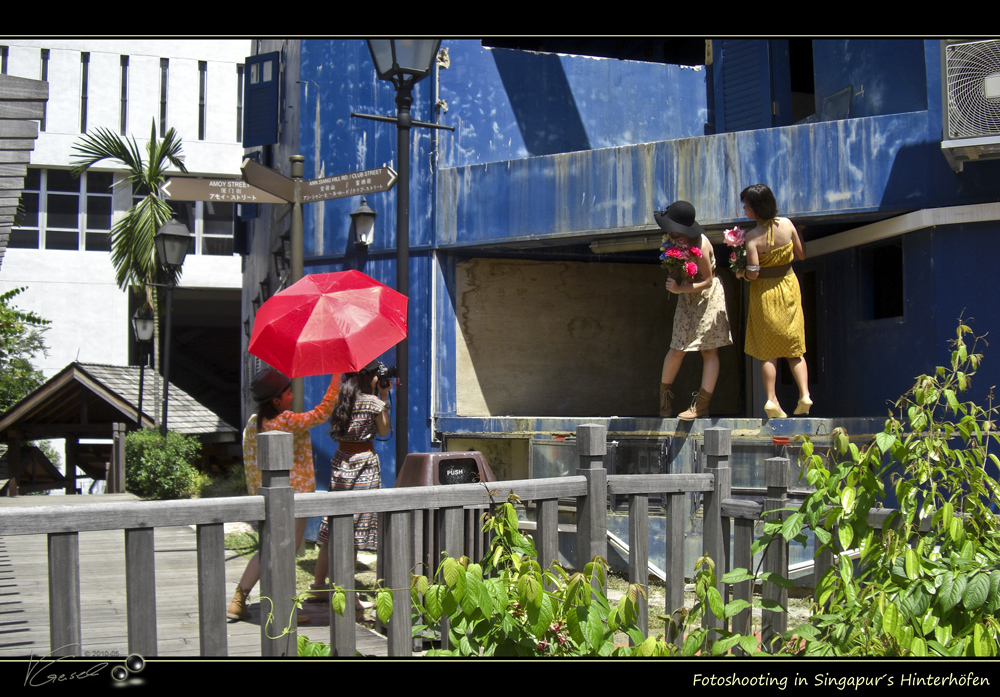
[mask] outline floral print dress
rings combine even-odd
[[[258,427],[258,417],[255,413],[249,419],[243,435],[243,453],[245,478],[249,495],[256,495],[258,489],[261,485],[261,473],[257,463],[257,436],[259,432],[274,431],[283,431],[293,434],[293,468],[290,473],[290,482],[296,493],[307,493],[315,491],[315,477],[310,429],[325,422],[330,416],[336,403],[341,382],[341,374],[334,374],[323,400],[311,411],[300,413],[284,411],[272,420],[263,420],[262,427]]]
[[[733,344],[727,311],[724,290],[720,279],[715,276],[710,287],[701,291],[678,294],[678,303],[675,311],[670,349],[685,351],[707,350]],[[709,259],[712,269],[716,265],[713,251]]]

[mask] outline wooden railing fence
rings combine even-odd
[[[50,641],[53,655],[82,655],[80,619],[79,531],[123,529],[125,536],[128,651],[147,657],[157,655],[153,536],[155,527],[196,525],[200,656],[227,656],[225,558],[223,524],[227,522],[260,521],[261,596],[271,599],[274,618],[291,618],[290,632],[277,638],[283,628],[261,622],[261,655],[294,656],[296,652],[294,550],[294,517],[331,517],[331,580],[344,588],[354,589],[353,514],[371,511],[383,513],[379,555],[385,587],[393,589],[394,613],[386,628],[389,656],[407,656],[412,654],[410,574],[418,562],[433,563],[428,549],[476,558],[482,554],[483,539],[474,533],[479,519],[469,511],[489,506],[491,496],[483,484],[399,488],[352,492],[294,494],[288,479],[293,456],[291,435],[273,431],[258,436],[258,458],[263,480],[257,496],[162,502],[137,502],[0,509],[0,535],[48,534]],[[671,613],[683,606],[685,575],[695,560],[683,558],[685,496],[692,491],[703,494],[704,551],[716,561],[718,578],[729,568],[730,546],[735,567],[753,568],[750,553],[755,522],[761,518],[761,505],[731,497],[729,459],[731,444],[729,429],[706,429],[704,473],[608,476],[601,463],[607,447],[605,426],[579,425],[576,434],[580,466],[575,476],[489,483],[493,499],[502,502],[511,491],[523,502],[534,502],[537,511],[536,548],[543,568],[558,558],[557,500],[575,497],[577,505],[576,567],[580,568],[596,556],[607,557],[606,509],[609,494],[629,495],[629,565],[631,582],[647,584],[649,551],[648,494],[666,494],[666,613]],[[766,461],[767,499],[762,510],[771,511],[787,505],[789,459],[773,458]],[[355,656],[356,625],[349,611],[344,618],[332,613],[330,629],[331,655]],[[771,544],[765,556],[764,569],[787,574],[787,545]],[[785,631],[785,613],[764,611],[763,640]],[[751,599],[752,581],[732,587],[732,597]],[[768,595],[787,607],[787,592],[765,585]],[[426,510],[434,510],[436,540],[429,540]],[[830,558],[817,561],[817,575],[829,567]],[[642,602],[639,626],[645,627],[648,609]],[[734,627],[745,627],[746,615],[734,617]],[[350,590],[346,607],[353,608],[354,598]],[[720,582],[723,598],[730,595]],[[711,618],[705,626],[720,626]]]

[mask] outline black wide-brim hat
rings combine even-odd
[[[681,234],[694,239],[705,233],[695,219],[696,212],[693,205],[685,201],[677,201],[669,205],[665,211],[654,211],[654,220],[665,232]]]
[[[290,385],[290,379],[282,373],[271,368],[266,368],[259,371],[255,376],[251,382],[250,388],[252,396],[257,403],[263,403],[281,395]]]

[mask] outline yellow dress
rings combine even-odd
[[[798,357],[805,354],[804,323],[799,283],[793,272],[777,278],[759,278],[751,281],[748,308],[748,321],[745,345],[745,353],[761,360]],[[773,249],[760,257],[759,263],[762,268],[784,265],[792,262],[794,255],[792,241],[783,246]]]

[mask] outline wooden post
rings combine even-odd
[[[346,593],[344,615],[340,616],[330,608],[331,628],[330,633],[331,657],[354,657],[356,652],[355,589],[355,568],[353,515],[349,514],[331,517],[328,545],[331,583],[345,589]]]
[[[755,520],[740,518],[735,520],[733,563],[733,568],[744,568],[753,573],[753,560],[751,552],[753,542],[754,526]],[[735,616],[731,625],[732,631],[747,635],[751,633],[751,614],[749,609],[745,609]],[[732,595],[733,600],[740,599],[751,602],[752,598],[754,582],[749,580],[737,583],[733,586]]]
[[[605,426],[592,424],[581,424],[576,429],[577,452],[581,464],[576,473],[585,477],[588,483],[588,494],[577,499],[577,532],[576,567],[580,571],[597,556],[607,559],[607,472],[603,465],[603,460],[607,447],[607,430]]]
[[[666,575],[665,588],[665,615],[670,616],[677,625],[676,632],[667,625],[665,633],[666,639],[679,647],[683,640],[683,629],[680,625],[681,621],[681,611],[684,606],[685,568],[684,551],[685,537],[684,533],[685,523],[684,508],[686,503],[687,493],[668,494],[665,498],[665,571]]]
[[[631,494],[629,498],[629,577],[630,583],[641,585],[649,593],[649,529],[648,494]],[[644,638],[648,633],[648,601],[646,597],[640,594],[637,598],[638,611],[636,622]],[[634,644],[630,636],[630,644]]]
[[[390,657],[407,656],[412,655],[412,601],[410,587],[410,571],[413,565],[411,538],[411,511],[393,511],[386,514],[385,521],[387,536],[386,545],[388,554],[386,580],[388,587],[392,589],[393,605],[393,614],[388,623],[388,652]],[[459,539],[461,539],[462,511],[457,508]]]
[[[787,489],[790,481],[789,462],[788,458],[777,457],[765,460],[765,484],[767,488],[766,498],[762,510],[763,520],[784,520],[787,516],[787,512],[778,510],[788,505]],[[788,578],[788,545],[783,539],[777,538],[764,551],[763,567],[766,572],[775,573]],[[762,623],[761,642],[763,650],[770,651],[770,644],[773,639],[782,635],[787,630],[787,616],[785,612],[772,611],[764,609],[762,613]],[[788,591],[771,583],[766,583],[763,587],[763,597],[767,600],[774,600],[787,610]]]
[[[553,563],[558,561],[558,499],[544,499],[536,502],[536,523],[535,542],[539,565],[546,571]],[[547,589],[551,590],[553,586],[550,582],[546,582]]]
[[[15,429],[10,429],[7,434],[8,447],[7,451],[8,471],[9,478],[7,488],[7,497],[16,497],[18,494],[18,483],[21,470],[21,439],[20,432]]]
[[[111,465],[106,475],[105,493],[124,493],[125,457],[125,445],[126,431],[125,424],[116,422],[113,426],[113,440]]]
[[[722,502],[731,496],[731,471],[728,465],[731,448],[731,435],[729,429],[717,428],[705,429],[705,452],[707,459],[706,471],[715,476],[715,487],[713,492],[705,492],[703,503],[704,554],[711,558],[715,564],[716,586],[721,595],[724,591],[724,585],[721,580],[728,567],[728,561],[722,516]],[[703,615],[702,623],[704,627],[715,628],[724,628],[726,623],[708,612]]]
[[[126,591],[127,603],[128,647],[130,654],[137,654],[146,657],[157,656],[156,608],[154,549],[154,528],[125,529]]]
[[[289,473],[293,464],[293,437],[290,433],[273,431],[258,434],[258,462],[262,478],[262,485],[257,492],[264,497],[265,516],[261,526],[260,542],[261,600],[261,656],[297,656],[296,613],[292,599],[296,592],[295,571],[295,546],[294,491],[290,484]]]
[[[436,510],[436,516],[437,520],[436,529],[438,537],[437,546],[440,552],[438,559],[442,562],[445,556],[456,559],[463,554],[462,544],[463,540],[463,522],[462,509],[451,507]],[[441,636],[441,648],[446,649],[450,647],[449,633],[450,629],[450,620],[442,614],[439,624]]]
[[[77,493],[76,484],[76,468],[78,460],[79,439],[77,434],[68,434],[65,438],[65,453],[66,459],[64,469],[65,494],[69,495]]]
[[[50,628],[50,656],[77,656],[82,654],[79,570],[79,543],[77,531],[66,533],[49,533],[48,539],[49,616]]]
[[[228,655],[226,620],[225,622],[227,606],[224,561],[225,556],[224,527],[223,523],[199,524],[196,528],[197,548],[200,655],[223,657]]]

